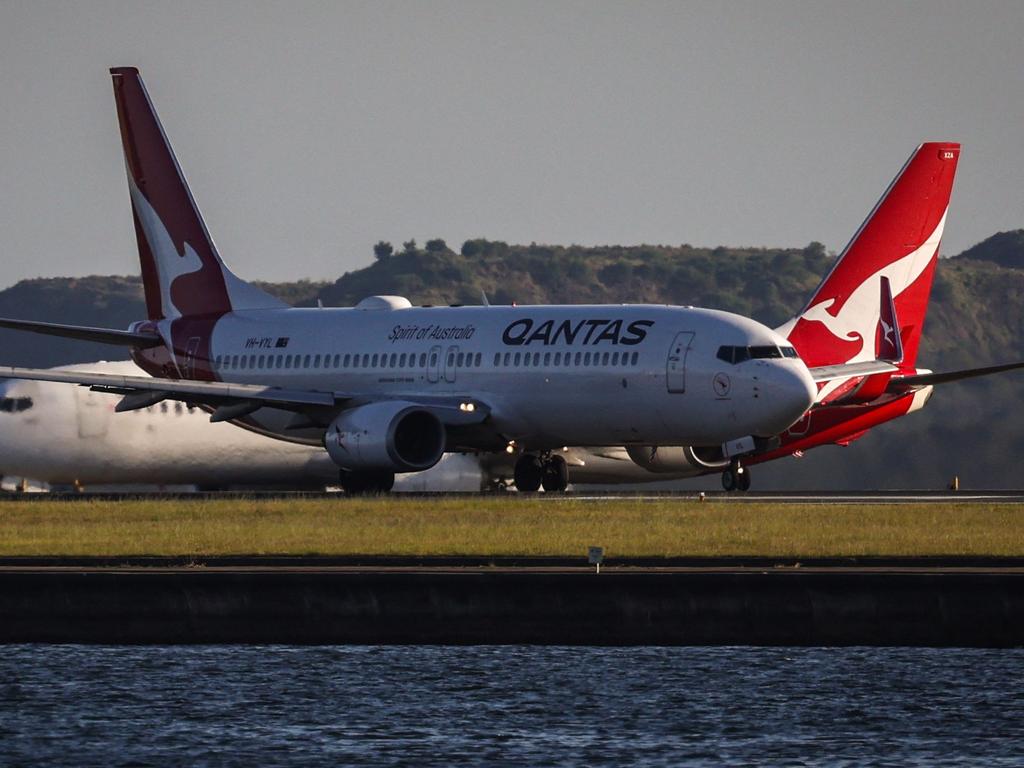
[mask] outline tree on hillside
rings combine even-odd
[[[417,250],[417,245],[414,238],[403,243],[403,249],[404,253],[409,254],[415,254]]]
[[[803,250],[804,256],[815,258],[823,258],[828,254],[825,247],[820,241],[811,241]]]
[[[394,249],[390,242],[380,240],[373,248],[375,258],[380,261],[391,257],[394,253]]]
[[[447,251],[448,249],[446,242],[440,238],[436,238],[427,241],[424,248],[429,252],[435,253]]]

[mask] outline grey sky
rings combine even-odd
[[[138,267],[108,66],[138,65],[221,252],[240,276],[266,279],[331,278],[371,262],[373,242],[444,237],[453,247],[477,235],[512,242],[801,246],[814,239],[840,250],[915,145],[927,138],[965,143],[943,250],[952,255],[998,230],[1024,227],[1024,3],[691,3],[511,2],[135,3],[0,2],[0,232],[5,270],[0,287],[31,276],[137,273]]]

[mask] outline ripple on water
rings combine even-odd
[[[879,649],[420,647],[123,647],[5,646],[0,654],[0,765],[277,765],[281,764],[432,765],[709,765],[770,762],[815,765],[1024,765],[1024,708],[1020,676],[1023,651]]]

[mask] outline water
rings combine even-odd
[[[0,646],[0,765],[148,766],[203,765],[400,765],[573,766],[770,764],[775,765],[1024,765],[1024,651],[882,649],[590,648],[478,647],[156,647]]]

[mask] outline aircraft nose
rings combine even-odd
[[[770,363],[770,373],[765,377],[766,401],[770,403],[771,417],[770,434],[777,434],[784,431],[801,418],[813,404],[817,396],[817,388],[806,366],[800,360],[781,360]]]

